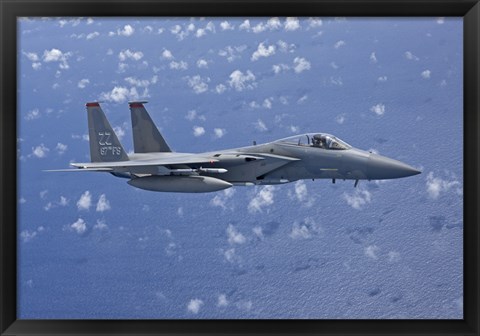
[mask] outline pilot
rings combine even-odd
[[[314,135],[312,140],[314,148],[315,147],[324,148],[324,145],[322,141],[321,136],[317,134],[318,135]]]

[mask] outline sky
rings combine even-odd
[[[225,319],[263,318],[354,319],[463,319],[463,101],[462,46],[463,23],[461,18],[140,18],[92,18],[20,18],[18,22],[18,248],[18,317],[26,319]],[[361,181],[356,189],[353,181],[303,180],[279,186],[236,187],[214,193],[198,194],[156,193],[133,188],[123,180],[104,173],[47,173],[42,170],[68,168],[70,163],[90,161],[85,103],[98,100],[127,152],[133,152],[130,118],[127,101],[147,100],[147,109],[173,151],[194,153],[245,146],[309,132],[331,133],[355,147],[400,160],[422,171],[421,175],[389,181]]]

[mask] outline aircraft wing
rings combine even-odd
[[[95,168],[111,168],[109,169],[134,167],[136,168],[145,167],[160,166],[190,164],[197,164],[218,162],[220,160],[193,155],[186,156],[180,156],[143,160],[115,161],[117,162],[106,162],[72,163],[71,165],[75,167],[84,169]]]

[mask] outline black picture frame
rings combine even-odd
[[[479,245],[478,215],[479,211],[478,194],[480,126],[479,117],[480,7],[478,0],[282,0],[275,1],[231,0],[131,0],[101,1],[62,0],[30,0],[24,1],[0,0],[1,68],[0,88],[1,118],[0,155],[1,159],[0,246],[0,329],[1,335],[112,335],[223,334],[334,335],[479,335]],[[16,227],[17,209],[16,163],[17,157],[16,143],[17,79],[17,17],[82,16],[294,16],[431,16],[436,17],[455,16],[464,17],[464,320],[458,320],[18,320],[16,316],[16,275],[17,231]]]

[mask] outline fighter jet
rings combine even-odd
[[[417,175],[420,171],[402,162],[366,151],[355,148],[333,135],[320,132],[293,136],[258,145],[254,142],[252,146],[194,154],[173,152],[155,125],[144,106],[145,101],[129,101],[133,134],[134,154],[127,155],[106,117],[98,102],[86,103],[88,120],[91,163],[70,163],[75,169],[62,169],[49,171],[105,172],[121,178],[128,179],[127,183],[134,187],[150,191],[165,192],[198,193],[218,191],[235,186],[274,185],[292,182],[303,179],[330,179],[334,183],[338,180],[353,180],[355,188],[360,180],[376,180],[393,179]]]

